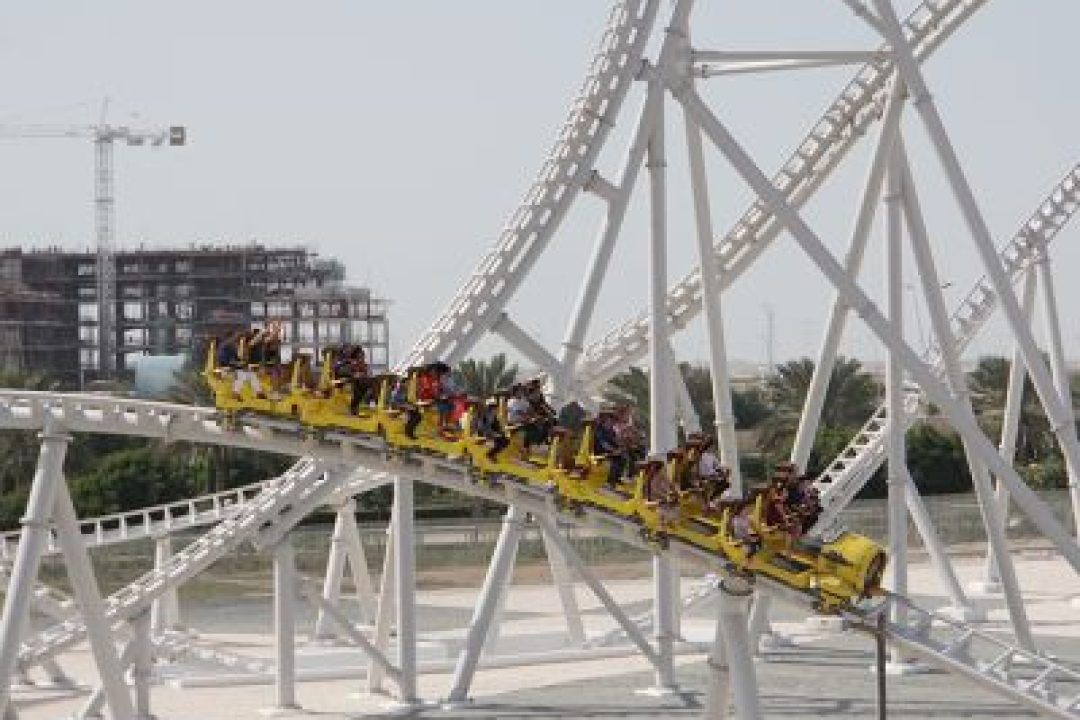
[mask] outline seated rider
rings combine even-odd
[[[504,432],[498,416],[498,399],[490,398],[477,407],[473,423],[473,432],[487,441],[490,445],[486,455],[490,462],[497,462],[498,454],[509,445],[509,439]]]
[[[261,345],[255,345],[260,332],[253,329],[241,330],[236,339],[237,357],[235,365],[236,369],[233,391],[238,400],[245,384],[250,385],[257,398],[265,398],[258,374],[250,368],[252,363],[261,362]]]
[[[594,426],[594,441],[593,454],[607,457],[609,466],[606,483],[610,487],[615,488],[625,473],[626,458],[621,452],[615,430],[615,421],[613,413],[609,410],[601,410]]]
[[[761,538],[753,529],[752,517],[753,507],[751,503],[744,501],[739,501],[732,507],[730,524],[731,536],[735,542],[744,546],[746,550],[747,560],[761,548]]]
[[[243,331],[235,331],[223,336],[217,344],[215,360],[215,365],[219,368],[231,370],[235,370],[239,363],[239,359],[238,344]]]
[[[527,400],[529,404],[529,418],[526,433],[531,436],[528,440],[529,444],[543,445],[548,443],[556,422],[557,414],[553,407],[546,400],[543,390],[543,381],[537,377],[525,385]]]
[[[363,348],[357,345],[344,347],[333,361],[333,372],[335,379],[349,384],[351,389],[350,408],[350,414],[357,415],[362,403],[369,402],[373,387],[373,380],[370,376]]]
[[[389,404],[392,409],[406,412],[405,433],[409,439],[416,439],[416,430],[422,420],[422,415],[419,409],[409,401],[408,394],[409,381],[407,377],[400,376],[395,379],[390,395]]]
[[[664,456],[659,454],[655,454],[648,457],[643,470],[645,474],[643,492],[647,505],[656,507],[661,529],[665,529],[678,520],[679,515],[678,508],[679,497],[677,488],[670,478]]]
[[[449,365],[441,361],[432,364],[431,368],[437,380],[437,385],[435,389],[436,394],[434,403],[438,414],[438,425],[440,430],[455,429],[451,416],[455,409],[455,399],[461,394]]]
[[[614,429],[619,448],[618,452],[623,458],[625,468],[629,469],[640,458],[644,456],[644,434],[635,426],[632,409],[629,405],[619,405],[615,412]]]
[[[717,502],[730,485],[729,474],[722,466],[715,452],[713,439],[709,436],[703,436],[697,467],[697,478],[703,493],[705,505],[710,505]]]
[[[515,384],[511,387],[506,407],[508,428],[511,431],[521,430],[523,434],[523,458],[528,459],[533,435],[528,431],[528,425],[531,418],[531,405],[527,397],[526,390],[522,384]]]

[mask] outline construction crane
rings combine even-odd
[[[116,283],[114,221],[114,147],[118,140],[129,146],[182,146],[186,144],[186,127],[180,126],[141,128],[109,124],[102,121],[97,124],[81,125],[58,125],[10,124],[0,125],[0,137],[23,138],[90,138],[95,149],[94,186],[96,256],[96,277],[98,313],[98,375],[102,378],[114,378],[117,364]]]

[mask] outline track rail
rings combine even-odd
[[[568,117],[535,180],[504,229],[494,249],[489,252],[444,311],[401,362],[402,369],[438,358],[453,362],[464,355],[493,322],[546,247],[575,198],[591,176],[593,166],[640,66],[660,0],[621,0],[613,6],[603,38]]]
[[[184,529],[213,524],[237,512],[242,505],[256,497],[266,486],[267,482],[259,482],[217,493],[121,513],[112,514],[81,520],[79,526],[83,541],[88,547],[99,546],[151,537]],[[21,531],[15,530],[0,533],[0,562],[14,559]],[[43,553],[52,555],[61,551],[55,534],[51,533]]]
[[[1080,717],[1080,672],[1056,660],[1015,647],[995,636],[940,614],[920,608],[904,597],[889,594],[885,605],[878,612],[887,614],[895,609],[900,609],[907,619],[902,623],[886,623],[884,630],[889,639],[941,670],[966,677],[996,694],[1011,698],[1045,716],[1072,719]],[[857,621],[860,625],[873,619],[863,615]]]
[[[887,84],[895,69],[890,60],[883,59],[863,66],[816,123],[773,179],[773,184],[794,208],[802,207],[853,146],[882,115]],[[761,200],[754,202],[731,229],[713,244],[722,289],[730,286],[781,233],[783,226]],[[645,311],[588,346],[575,372],[583,388],[597,389],[647,352],[649,324]],[[987,0],[929,0],[922,3],[906,18],[903,25],[917,58],[924,60],[969,17],[985,4]],[[698,267],[670,289],[667,298],[667,312],[671,328],[681,329],[699,313],[702,305],[700,271]]]
[[[817,479],[814,484],[820,491],[823,510],[814,529],[815,533],[825,532],[837,522],[839,514],[855,496],[885,459],[889,422],[886,403],[882,403],[863,427]],[[1039,251],[1053,240],[1080,209],[1080,163],[1072,167],[998,254],[1013,285],[1019,282],[1028,264]],[[966,295],[949,319],[958,352],[962,351],[977,335],[997,308],[998,299],[987,278],[983,276]],[[908,428],[917,421],[922,401],[921,391],[914,389],[905,392],[903,421]],[[939,346],[933,344],[924,356],[939,377],[945,381],[945,367]]]

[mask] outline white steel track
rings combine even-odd
[[[579,93],[553,147],[518,209],[513,213],[495,248],[484,257],[474,272],[443,313],[400,363],[402,369],[438,358],[453,362],[462,358],[481,335],[489,329],[550,240],[573,201],[591,177],[594,161],[602,148],[642,60],[660,0],[622,0],[614,5],[602,40]]]
[[[155,537],[161,534],[213,524],[237,512],[242,505],[256,497],[266,486],[267,482],[259,482],[224,491],[150,507],[81,520],[79,526],[84,544],[91,547]],[[0,533],[0,562],[14,559],[21,530]],[[43,550],[46,555],[61,552],[54,533]]]

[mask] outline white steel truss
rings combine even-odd
[[[591,403],[602,384],[635,361],[648,357],[652,452],[674,448],[676,420],[697,423],[671,348],[671,336],[704,311],[720,452],[725,462],[737,464],[721,296],[785,230],[836,291],[793,457],[804,468],[849,310],[870,327],[889,353],[887,400],[817,482],[825,509],[815,532],[830,532],[845,505],[888,457],[893,594],[877,609],[848,613],[851,626],[883,633],[904,656],[915,655],[1052,717],[1080,717],[1080,674],[1037,654],[1004,534],[1005,503],[1014,501],[1071,565],[1080,572],[1080,547],[1012,468],[1008,420],[999,449],[976,424],[959,364],[960,354],[999,305],[1016,340],[1013,379],[1030,373],[1067,460],[1076,510],[1080,513],[1080,450],[1067,393],[1061,337],[1047,247],[1080,205],[1080,166],[1073,168],[1006,247],[998,253],[926,84],[920,67],[986,0],[925,0],[901,23],[888,0],[842,1],[884,41],[869,49],[766,51],[695,48],[691,40],[693,0],[618,0],[581,91],[539,175],[492,250],[402,363],[461,359],[491,332],[547,373],[555,398]],[[554,573],[572,570],[616,620],[619,630],[597,639],[585,638],[569,581],[558,581],[572,637],[588,650],[625,636],[655,668],[658,691],[677,687],[673,658],[681,607],[717,590],[721,598],[705,716],[724,717],[729,696],[740,718],[760,718],[748,605],[752,592],[810,609],[812,598],[760,576],[750,582],[723,561],[677,540],[655,554],[655,609],[645,617],[629,618],[559,530],[559,523],[582,526],[639,547],[645,546],[635,522],[591,507],[569,512],[544,490],[501,478],[482,483],[457,459],[407,455],[388,458],[385,441],[343,433],[309,436],[294,421],[251,418],[225,424],[213,410],[101,396],[0,391],[0,428],[43,430],[42,454],[22,533],[0,536],[0,557],[10,578],[0,630],[0,711],[16,669],[44,664],[87,637],[103,682],[86,709],[108,704],[114,715],[150,714],[148,666],[153,652],[167,652],[166,627],[176,621],[168,597],[179,586],[244,541],[274,553],[276,662],[260,667],[275,672],[277,709],[295,708],[295,599],[303,593],[321,613],[316,634],[343,636],[370,658],[367,689],[377,692],[388,677],[403,707],[419,704],[413,510],[414,482],[424,482],[505,504],[509,511],[452,678],[449,701],[464,702],[497,618],[525,521],[531,515],[542,529]],[[986,636],[969,624],[932,615],[907,601],[904,554],[909,515],[921,533],[954,606],[968,604],[905,464],[904,433],[929,399],[963,437],[991,549],[987,580],[1002,584],[1017,644]],[[228,493],[80,523],[73,515],[60,468],[65,433],[100,432],[261,449],[302,458],[280,478]],[[706,77],[858,64],[853,78],[778,171],[769,177],[697,90]],[[552,352],[510,317],[509,304],[553,240],[572,205],[586,192],[604,208],[589,263],[560,346]],[[907,108],[923,123],[987,274],[949,317],[900,128]],[[648,310],[589,344],[587,332],[640,175],[648,187]],[[802,214],[803,208],[866,132],[882,121],[845,261],[834,257]],[[699,267],[672,286],[668,279],[669,224],[666,116],[674,100],[685,128]],[[86,546],[146,537],[212,524],[202,537],[174,554],[162,543],[155,569],[108,598],[101,598],[86,558]],[[394,505],[377,607],[349,504],[351,496],[387,484],[394,486]],[[322,587],[295,572],[290,532],[316,506],[339,506],[336,551]],[[705,151],[717,150],[757,198],[727,233],[714,237]],[[920,357],[902,328],[900,244],[906,229],[934,331],[934,346]],[[878,309],[858,279],[877,203],[887,204],[886,310]],[[40,592],[36,576],[39,560],[47,552],[62,552],[71,567],[80,613]],[[597,161],[636,85],[642,98],[618,175],[606,178]],[[1049,368],[1040,358],[1028,325],[1031,289],[1022,302],[1011,289],[1022,274],[1038,280],[1051,347]],[[705,562],[719,580],[678,603],[676,562],[686,557]],[[370,636],[351,623],[337,603],[345,564],[353,570]],[[37,633],[25,630],[32,604],[58,617],[55,625]],[[118,680],[124,667],[133,669],[134,693]],[[123,652],[116,654],[113,636],[128,638]],[[392,636],[396,637],[396,664],[389,661]]]

